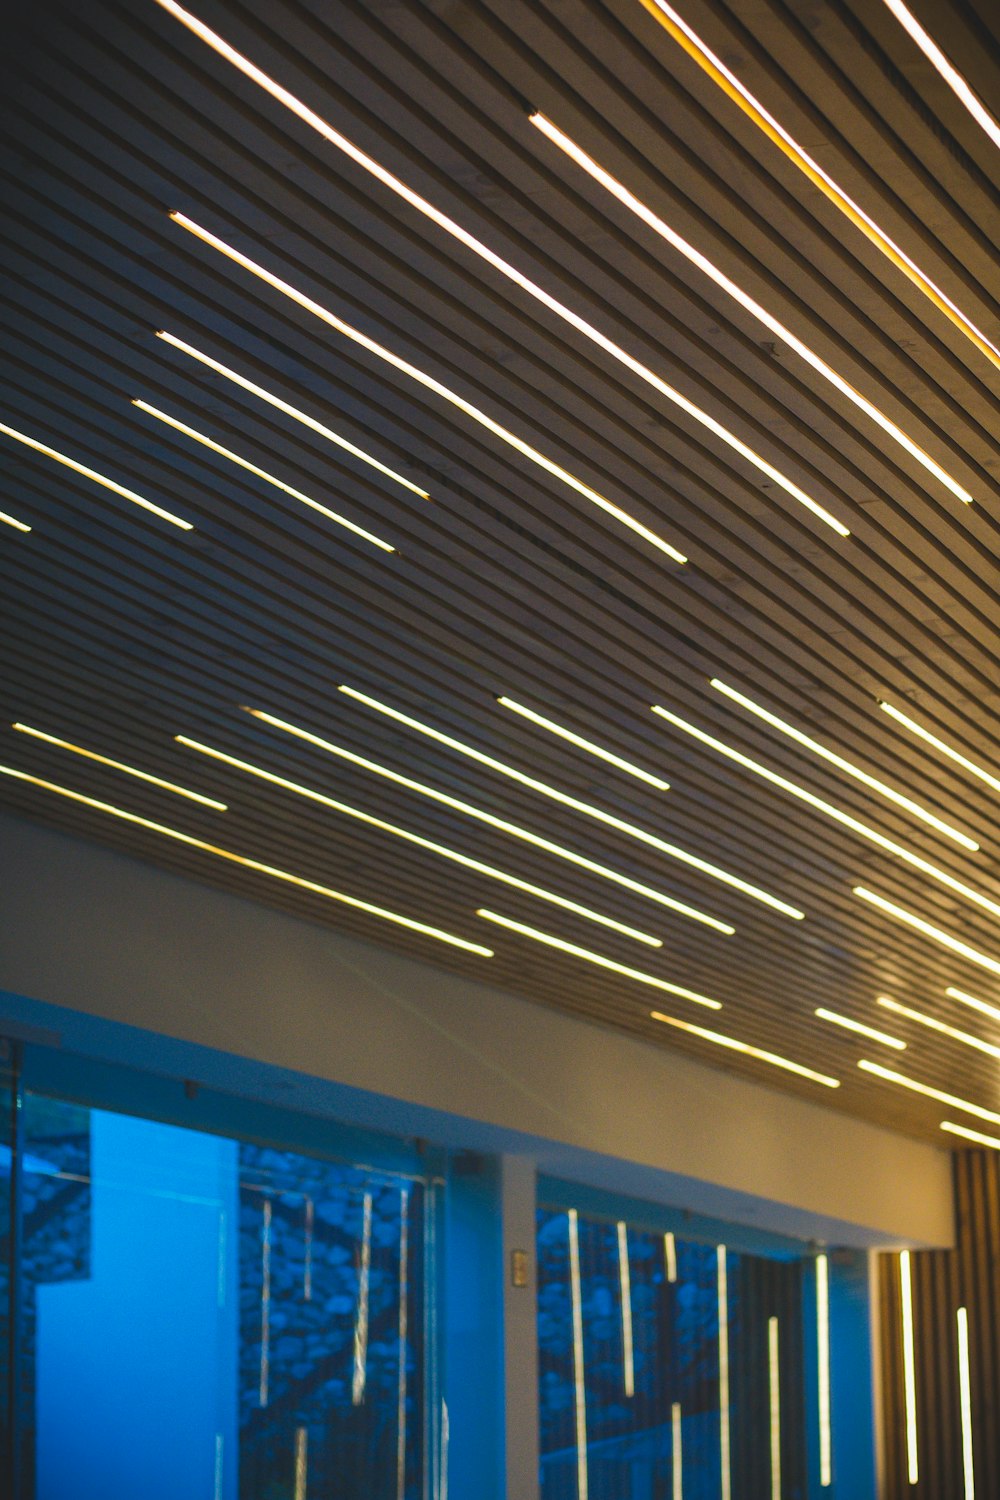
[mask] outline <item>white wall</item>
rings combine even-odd
[[[364,1091],[343,1096],[353,1121],[483,1149],[532,1152],[542,1170],[801,1237],[857,1244],[951,1244],[953,1232],[948,1154],[799,1098],[745,1082],[678,1056],[358,941],[13,818],[0,817],[0,989]]]

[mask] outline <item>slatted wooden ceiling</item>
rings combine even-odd
[[[940,1119],[997,1128],[858,1070],[862,1057],[999,1112],[996,1058],[876,1006],[879,994],[1000,1045],[1000,1025],[944,995],[948,985],[1000,1004],[997,916],[651,714],[655,702],[842,810],[988,899],[1000,903],[998,793],[879,712],[886,698],[976,763],[997,772],[998,367],[796,168],[637,1],[196,0],[197,16],[432,204],[694,402],[851,530],[845,539],[709,429],[323,139],[151,0],[38,1],[15,16],[5,80],[3,262],[7,381],[1,421],[147,497],[194,526],[185,532],[4,435],[1,508],[33,529],[0,528],[4,631],[0,714],[226,802],[224,814],[5,727],[0,764],[495,950],[473,954],[6,775],[0,781],[6,808],[739,1072],[942,1142]],[[998,151],[880,1],[735,5],[683,0],[682,15],[791,133],[991,341],[1000,341]],[[585,174],[528,121],[536,107],[800,337],[975,497],[969,507],[751,315]],[[683,566],[466,414],[174,223],[177,209],[476,407],[686,555]],[[341,682],[720,867],[806,913],[802,922],[337,693]],[[735,927],[731,937],[251,717],[253,706],[545,838]],[[174,742],[185,735],[663,939],[658,950]],[[918,14],[986,101],[1000,99],[1000,49],[989,7],[921,0]],[[716,676],[979,841],[971,853],[711,689]],[[393,544],[389,554],[129,404],[140,397]],[[481,906],[724,1003],[715,1013],[480,919]],[[430,494],[427,500],[161,339],[161,328],[310,415]],[[664,794],[496,705],[504,693],[671,782]],[[650,1020],[653,1007],[840,1079],[835,1091]],[[995,973],[855,897],[863,885],[998,963]],[[824,1006],[908,1041],[899,1053],[815,1018]]]

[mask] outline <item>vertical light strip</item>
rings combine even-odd
[[[578,1500],[588,1500],[588,1466],[582,1310],[577,1209],[569,1209],[568,1216],[569,1258],[573,1341],[575,1421],[577,1460]]]
[[[1000,125],[987,109],[965,78],[949,60],[943,51],[901,0],[884,0],[887,6],[994,145],[1000,150]]]
[[[768,1320],[769,1400],[771,1484],[771,1500],[781,1500],[781,1436],[780,1403],[779,1338],[779,1325],[777,1317],[771,1316]]]
[[[270,1199],[265,1199],[263,1207],[261,1260],[262,1265],[261,1314],[261,1342],[258,1405],[262,1408],[267,1407],[269,1394],[270,1320],[271,1228],[272,1207]]]
[[[404,1186],[401,1190],[400,1220],[398,1355],[397,1422],[397,1500],[405,1500],[406,1470],[406,1423],[408,1312],[408,1227],[409,1189]]]
[[[683,1500],[683,1469],[681,1404],[675,1401],[671,1407],[672,1445],[672,1500]]]
[[[902,1329],[905,1418],[908,1481],[911,1486],[917,1484],[919,1479],[914,1334],[910,1251],[903,1251],[900,1255],[900,1286]]]
[[[307,1458],[308,1438],[307,1429],[300,1425],[295,1432],[294,1467],[294,1500],[306,1500],[307,1492]]]
[[[634,1396],[634,1357],[630,1276],[628,1249],[627,1224],[623,1221],[618,1221],[617,1228],[622,1336],[624,1393],[629,1398]]]
[[[214,1485],[213,1491],[215,1500],[222,1500],[224,1453],[224,1435],[218,1431],[215,1436]]]
[[[664,1247],[666,1274],[668,1283],[673,1284],[677,1282],[676,1242],[673,1232],[666,1232],[664,1236]]]
[[[819,1417],[819,1458],[821,1487],[829,1487],[832,1482],[830,1371],[829,1267],[829,1261],[826,1253],[816,1256],[817,1340],[817,1359],[818,1377],[817,1382]]]
[[[718,1345],[719,1361],[720,1462],[721,1468],[721,1500],[731,1500],[730,1413],[729,1332],[728,1307],[727,1253],[725,1245],[718,1245],[717,1250]]]
[[[968,1319],[968,1310],[961,1306],[957,1312],[958,1354],[965,1500],[974,1500],[975,1485],[972,1422]]]
[[[304,1270],[303,1275],[303,1296],[305,1301],[310,1301],[312,1297],[312,1267],[314,1224],[314,1202],[311,1196],[307,1196],[305,1200]]]
[[[366,1191],[363,1202],[363,1222],[357,1310],[354,1339],[354,1357],[352,1387],[352,1405],[357,1406],[362,1404],[365,1396],[369,1314],[369,1294],[372,1218],[372,1194]]]

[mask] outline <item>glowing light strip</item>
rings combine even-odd
[[[307,1195],[305,1201],[304,1263],[303,1280],[303,1297],[305,1301],[312,1301],[312,1268],[315,1209],[312,1197]]]
[[[907,1045],[905,1041],[896,1038],[858,1021],[823,1008],[818,1008],[813,1012],[817,1017],[900,1051],[905,1050]]]
[[[677,1280],[677,1268],[675,1235],[671,1232],[666,1232],[664,1236],[664,1249],[667,1280],[669,1284],[675,1284]]]
[[[443,399],[525,457],[680,564],[688,561],[684,555],[626,512],[489,416],[479,408],[442,383],[345,322],[327,309],[199,225],[180,212],[169,215],[176,223],[343,335]]]
[[[190,790],[151,774],[19,722],[13,722],[12,729],[76,754],[100,764],[123,772],[181,796],[219,811],[227,811],[227,804]]]
[[[861,1060],[857,1063],[859,1068],[880,1078],[971,1114],[986,1121],[1000,1125],[1000,1114],[927,1085],[918,1082],[883,1066],[866,1060]]]
[[[249,472],[342,527],[384,551],[391,553],[395,551],[395,547],[326,506],[191,427],[140,399],[134,399],[131,404]]]
[[[369,1292],[372,1220],[372,1194],[366,1191],[363,1200],[363,1221],[357,1309],[354,1336],[353,1354],[352,1405],[357,1407],[363,1403],[366,1385],[369,1309]]]
[[[887,6],[995,146],[1000,148],[1000,125],[987,109],[964,77],[948,59],[943,51],[901,0],[884,0]]]
[[[262,1213],[261,1268],[262,1279],[261,1294],[261,1346],[259,1372],[258,1397],[259,1407],[264,1408],[268,1405],[269,1393],[270,1316],[271,1227],[272,1206],[269,1198],[265,1198]]]
[[[505,696],[497,698],[498,704],[510,710],[551,733],[661,791],[669,791],[669,783],[587,739]]]
[[[175,740],[184,746],[341,813],[489,877],[619,932],[639,942],[655,947],[662,947],[662,940],[557,894],[357,808],[185,736],[177,735]]]
[[[912,1296],[910,1251],[903,1251],[900,1255],[900,1277],[905,1417],[908,1480],[910,1485],[917,1485],[919,1478],[915,1363],[914,1352],[914,1322]]]
[[[735,929],[719,920],[577,853],[461,800],[405,776],[261,710],[247,709],[252,716],[278,729],[397,784],[557,856],[655,902],[725,934],[732,935]]]
[[[627,1224],[623,1221],[618,1221],[617,1228],[623,1359],[623,1376],[624,1394],[628,1399],[635,1395],[634,1379],[634,1361],[630,1274],[628,1255]]]
[[[1000,904],[976,889],[967,885],[939,867],[794,782],[729,746],[677,715],[657,705],[652,705],[653,712],[701,743],[820,812],[972,902],[1000,918]]]
[[[396,1460],[397,1482],[397,1500],[405,1500],[406,1478],[406,1423],[408,1312],[408,1259],[409,1239],[408,1235],[409,1189],[405,1187],[401,1189],[400,1224],[398,1347],[397,1418],[397,1447]]]
[[[578,1500],[588,1500],[588,1468],[584,1358],[578,1224],[577,1210],[569,1209],[568,1217],[569,1257],[572,1315],[576,1447],[577,1457]]]
[[[558,300],[353,143],[291,93],[172,0],[158,1],[223,57],[384,186],[570,326],[576,330],[708,430],[844,537],[849,530],[812,498],[731,431],[567,305]]]
[[[853,887],[853,894],[919,931],[956,953],[994,973],[1000,974],[1000,962],[986,955],[897,905],[863,887]]]
[[[712,1009],[722,1009],[721,1002],[624,965],[559,938],[545,933],[487,909],[478,909],[476,915],[546,945],[627,977]]]
[[[203,352],[166,331],[158,330],[156,337],[189,356],[295,420],[308,427],[319,435],[423,499],[430,500],[429,493],[316,419]]]
[[[8,514],[0,511],[0,524],[5,524],[22,533],[30,533],[32,529],[31,526]]]
[[[189,531],[194,529],[192,523],[178,517],[130,489],[125,487],[41,442],[22,433],[0,422],[0,432],[5,434],[91,480],[99,485],[147,510],[181,529]]]
[[[721,1500],[731,1500],[730,1419],[729,1348],[727,1263],[725,1246],[720,1244],[717,1248],[717,1301],[718,1323],[721,1494]]]
[[[984,1014],[993,1020],[1000,1021],[1000,1009],[982,1000],[976,998],[961,990],[954,987],[948,987],[945,992],[948,997],[956,1000]]]
[[[1000,369],[1000,351],[933,281],[794,139],[791,135],[764,107],[717,55],[711,50],[666,0],[641,0],[642,4],[707,75],[844,215],[995,365]]]
[[[110,815],[161,834],[230,862],[293,885],[329,899],[483,957],[493,957],[492,950],[415,920],[329,888],[307,879],[278,869],[257,860],[228,851],[205,841],[21,771],[0,765],[0,774],[10,776]]]
[[[818,1254],[816,1258],[817,1336],[817,1367],[818,1381],[820,1486],[825,1487],[832,1485],[832,1444],[830,1382],[829,1262],[827,1254]]]
[[[1000,1151],[1000,1139],[982,1133],[952,1122],[945,1121],[939,1126],[942,1131],[961,1137],[974,1143],[992,1149]]]
[[[902,808],[971,852],[978,852],[980,845],[967,835],[957,830],[920,805],[829,749],[743,694],[714,677],[710,684],[714,689],[738,704],[817,756],[859,781],[871,790]]]
[[[530,122],[608,192],[707,276],[874,422],[959,499],[970,504],[974,497],[893,421],[801,339],[615,178],[570,137],[539,111],[530,115]]]
[[[591,817],[688,865],[797,920],[801,920],[804,914],[771,894],[663,839],[602,809],[578,799],[530,776],[384,703],[345,685],[339,685],[339,691],[379,713],[476,762],[586,816]]]
[[[1000,1047],[987,1042],[953,1027],[921,1012],[912,1009],[888,997],[883,996],[878,998],[878,1004],[891,1011],[948,1037],[996,1058],[1000,1059]]]
[[[306,1427],[298,1426],[295,1430],[294,1465],[294,1500],[306,1500],[307,1492],[307,1471],[308,1433]]]
[[[840,1086],[839,1080],[819,1073],[804,1066],[752,1045],[683,1020],[653,1010],[650,1017],[656,1021],[677,1028],[724,1047],[792,1072],[834,1089]]]
[[[677,1402],[673,1402],[671,1406],[672,1450],[672,1500],[683,1500],[682,1422],[681,1405]]]
[[[965,1500],[974,1500],[975,1482],[972,1422],[970,1364],[968,1322],[968,1310],[961,1306],[957,1311],[958,1355],[964,1484]]]
[[[771,1490],[772,1500],[781,1500],[781,1449],[780,1404],[779,1339],[778,1317],[772,1316],[768,1320],[769,1400]]]
[[[968,759],[959,752],[921,726],[914,720],[886,702],[880,702],[879,708],[916,736],[961,766],[971,774],[982,780],[996,792],[1000,792],[1000,779]]]

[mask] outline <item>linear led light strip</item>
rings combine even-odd
[[[390,544],[277,477],[260,468],[251,462],[173,417],[139,399],[134,399],[132,405],[244,469],[342,527],[384,551],[391,553],[397,550]]]
[[[879,708],[915,735],[961,766],[971,774],[982,780],[996,792],[1000,792],[1000,779],[976,764],[924,728],[911,718],[887,702],[880,702]]]
[[[573,1352],[575,1427],[577,1462],[577,1500],[588,1500],[588,1468],[585,1373],[579,1245],[578,1212],[571,1208],[568,1212],[568,1230]]]
[[[797,920],[801,920],[805,914],[771,894],[655,835],[618,817],[535,779],[414,718],[346,685],[339,685],[339,691],[390,719],[403,724],[421,734],[557,802],[634,838],[688,865]]]
[[[718,1245],[717,1250],[717,1310],[719,1374],[720,1444],[721,1492],[722,1500],[731,1500],[730,1388],[727,1254],[725,1245]]]
[[[676,1240],[673,1232],[665,1232],[664,1237],[664,1251],[666,1275],[669,1284],[675,1284],[677,1280]]]
[[[147,510],[183,530],[189,531],[194,529],[192,523],[180,518],[130,489],[80,463],[74,459],[25,434],[1,422],[0,432],[93,481],[99,485]]]
[[[406,928],[483,957],[493,957],[493,950],[352,896],[334,890],[302,877],[281,870],[254,859],[228,851],[203,840],[19,770],[0,765],[0,774],[7,775],[123,820],[163,835],[232,863],[258,872]]]
[[[1000,918],[1000,904],[911,851],[811,792],[713,737],[677,715],[655,704],[651,710],[682,731],[771,784],[776,786],[957,893],[967,900],[974,903]]]
[[[617,1227],[623,1359],[623,1381],[624,1393],[627,1398],[631,1398],[635,1395],[634,1376],[634,1360],[630,1273],[628,1254],[627,1223],[618,1220]]]
[[[671,1454],[672,1468],[672,1500],[683,1500],[683,1467],[682,1444],[682,1414],[681,1403],[673,1402],[671,1406],[671,1418],[672,1440]]]
[[[405,202],[603,350],[712,433],[845,538],[850,531],[814,499],[717,420],[573,310],[565,305],[449,217],[349,140],[292,94],[173,0],[157,0],[166,9],[218,53],[329,142]],[[678,561],[685,561],[668,547],[657,542]]]
[[[831,1088],[840,1087],[839,1080],[817,1072],[805,1066],[731,1037],[653,1010],[650,1017],[655,1021],[674,1027],[726,1048],[794,1073]]]
[[[496,698],[499,705],[523,717],[540,727],[630,775],[662,791],[669,791],[669,783],[591,741],[505,696]]]
[[[259,720],[377,775],[559,857],[726,935],[732,935],[735,929],[715,918],[614,870],[495,815],[368,759],[321,737],[261,710],[247,709],[248,713]]]
[[[481,908],[476,911],[477,916],[543,944],[603,968],[706,1007],[717,1010],[722,1008],[721,1002],[655,976],[619,963],[602,955],[594,953],[551,934],[545,933],[490,910]]]
[[[829,1257],[824,1253],[816,1255],[817,1341],[817,1384],[820,1450],[820,1485],[825,1488],[832,1484],[832,1466],[830,1368]]]
[[[880,996],[877,1001],[879,1005],[903,1017],[995,1058],[1000,1059],[1000,1046],[994,1045],[923,1013],[906,1006],[887,996]]]
[[[324,438],[423,499],[430,499],[429,493],[406,478],[307,413],[285,401],[207,354],[164,330],[158,330],[156,336],[172,347],[194,359],[312,430]]]
[[[14,722],[11,728],[44,742],[66,750],[105,766],[115,769],[176,794],[219,811],[227,811],[227,804],[190,790],[151,774],[19,722]]]
[[[1000,1021],[1000,1009],[955,987],[948,987],[945,992],[947,997],[954,999],[984,1014],[993,1020]]]
[[[907,1045],[905,1041],[896,1038],[858,1021],[823,1008],[818,1008],[813,1012],[817,1017],[897,1050],[905,1050]]]
[[[982,1133],[952,1122],[945,1121],[940,1124],[940,1129],[945,1132],[962,1138],[979,1145],[1000,1151],[1000,1139]]]
[[[882,1079],[936,1100],[991,1123],[1000,1125],[1000,1114],[922,1083],[875,1063],[862,1059],[857,1063],[860,1069]]]
[[[372,1220],[372,1193],[366,1192],[363,1197],[363,1221],[359,1276],[358,1298],[354,1334],[352,1390],[352,1405],[356,1407],[363,1403],[366,1389],[369,1320],[369,1291],[371,1256]]]
[[[653,947],[662,947],[661,940],[557,894],[364,811],[183,735],[177,735],[176,741],[186,747],[383,831],[470,869],[570,911],[589,920]]]
[[[399,1294],[398,1338],[397,1419],[396,1469],[397,1491],[397,1500],[405,1500],[406,1462],[407,1349],[409,1312],[408,1299],[409,1250],[409,1188],[403,1187],[400,1192]]]
[[[903,1251],[900,1255],[900,1287],[903,1357],[905,1423],[908,1478],[910,1486],[917,1485],[919,1478],[915,1360],[914,1353],[914,1327],[910,1251]]]
[[[0,524],[5,524],[22,533],[30,533],[32,529],[31,526],[8,514],[0,511]]]
[[[688,558],[633,517],[490,417],[482,410],[439,381],[342,320],[329,310],[181,213],[169,215],[174,222],[291,300],[341,334],[446,401],[535,464],[682,565]]]
[[[980,845],[967,835],[953,828],[921,805],[874,777],[717,678],[710,680],[711,687],[744,708],[811,752],[862,783],[872,791],[901,807],[971,852],[978,852]]]
[[[933,925],[917,915],[893,903],[876,893],[860,886],[853,888],[853,894],[875,906],[889,915],[921,932],[956,953],[996,974],[1000,974],[1000,962],[983,953]]]
[[[821,192],[996,366],[1000,369],[1000,351],[947,295],[834,180],[804,149],[697,34],[666,0],[639,0],[642,4],[704,72]]]
[[[987,109],[964,77],[949,60],[943,51],[901,0],[884,0],[887,6],[996,147],[1000,148],[1000,125]]]
[[[778,1317],[772,1316],[768,1320],[769,1409],[771,1486],[772,1500],[781,1500],[781,1445],[780,1400],[779,1337]]]
[[[968,1318],[967,1307],[959,1307],[956,1314],[957,1326],[958,1361],[962,1441],[964,1488],[965,1500],[974,1500],[975,1490],[975,1473],[973,1443],[971,1387]]]
[[[806,362],[885,432],[961,501],[971,503],[974,497],[891,419],[826,362],[816,352],[631,192],[540,111],[530,115],[530,121],[560,149],[613,196],[685,257]]]

